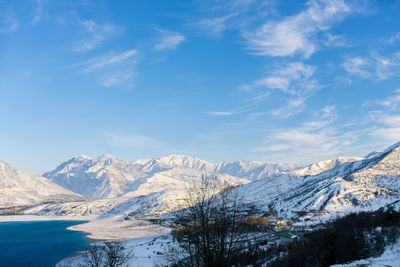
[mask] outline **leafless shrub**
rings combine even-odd
[[[83,266],[94,267],[101,267],[103,262],[104,251],[104,247],[97,244],[93,244],[85,253],[84,255],[84,259],[85,265]]]
[[[104,252],[105,256],[105,266],[112,267],[117,267],[124,266],[133,256],[133,250],[128,249],[125,242],[106,241],[105,244]]]
[[[84,255],[84,262],[83,266],[92,267],[104,267],[102,266],[111,267],[121,267],[126,265],[133,256],[133,250],[127,248],[125,242],[109,241],[105,241],[104,245],[94,244],[88,249]]]

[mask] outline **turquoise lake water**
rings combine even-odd
[[[77,251],[84,250],[88,247],[90,240],[86,238],[86,234],[81,232],[65,230],[67,227],[85,222],[69,221],[40,221],[36,222],[0,222],[0,266],[26,267],[33,266],[45,267],[49,266],[53,266],[60,260],[72,255]]]

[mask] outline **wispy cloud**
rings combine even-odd
[[[333,0],[331,1],[323,0],[321,1],[310,1],[306,9],[295,15],[287,17],[279,21],[269,21],[265,23],[255,31],[247,31],[244,35],[248,43],[248,47],[258,55],[279,56],[290,56],[298,54],[307,58],[318,49],[318,45],[315,40],[315,35],[320,32],[328,30],[333,24],[348,15],[352,12],[351,8],[342,0]]]
[[[129,148],[134,148],[146,150],[161,151],[167,151],[171,149],[171,148],[166,142],[150,137],[137,134],[123,134],[107,133],[105,136],[108,144],[112,146],[122,147]]]
[[[158,28],[154,28],[156,29],[158,35],[157,42],[154,46],[153,48],[156,50],[168,50],[175,49],[178,45],[186,40],[186,38],[181,34],[177,32],[170,31]]]
[[[31,22],[34,25],[39,23],[42,17],[43,13],[42,0],[36,0],[36,8],[34,17]]]
[[[294,62],[292,63],[284,64],[277,66],[275,70],[267,74],[266,76],[251,83],[240,86],[240,88],[252,94],[253,96],[245,100],[247,103],[240,107],[229,111],[214,111],[208,112],[209,115],[220,116],[230,116],[257,110],[257,112],[253,112],[249,117],[256,117],[266,115],[270,115],[287,118],[302,111],[306,108],[307,99],[313,96],[316,92],[322,88],[318,81],[314,78],[316,67],[314,66],[304,64],[301,62]],[[268,111],[258,109],[264,107],[265,101],[271,98],[275,97],[274,92],[278,91],[282,94],[287,95],[283,98],[280,96],[281,99],[286,99],[285,104],[278,108],[267,110]]]
[[[265,142],[257,147],[253,148],[252,152],[259,153],[274,153],[274,158],[279,160],[281,156],[286,161],[297,161],[305,159],[312,161],[337,157],[349,151],[351,146],[358,140],[359,136],[363,134],[363,130],[353,131],[343,131],[334,125],[338,117],[335,106],[325,106],[318,114],[316,120],[304,122],[298,127],[288,127],[275,130],[265,136]]]
[[[129,81],[130,87],[131,87],[135,86],[134,79],[136,75],[136,73],[132,71],[128,70],[126,71],[118,71],[105,74],[98,78],[98,83],[100,86],[109,87],[122,86],[126,85]]]
[[[379,139],[388,141],[388,144],[400,141],[400,116],[398,115],[390,114],[382,112],[375,112],[371,113],[373,121],[378,125],[374,130],[370,132],[370,135],[374,136]]]
[[[367,78],[371,76],[371,64],[368,59],[359,57],[348,57],[342,65],[343,68],[349,73],[355,76],[358,76],[363,78]]]
[[[139,53],[137,49],[131,49],[126,51],[118,52],[111,52],[101,56],[95,57],[83,62],[76,64],[71,67],[79,69],[80,73],[93,75],[96,79],[98,85],[108,87],[115,86],[128,87],[130,88],[134,86],[134,79],[136,75],[134,67],[139,63],[140,59]]]
[[[19,25],[19,21],[16,19],[12,13],[1,13],[0,11],[0,33],[7,33],[12,32],[17,30]]]
[[[208,112],[208,114],[216,116],[229,116],[233,115],[238,114],[237,112],[233,112],[223,111],[222,112],[216,111],[210,111],[212,112]]]
[[[204,35],[218,38],[222,37],[224,32],[228,30],[235,30],[242,31],[249,26],[259,22],[275,11],[272,1],[242,0],[226,0],[214,1],[200,0],[202,1],[197,1],[200,6],[201,11],[208,15],[199,19],[191,25],[201,30]]]
[[[206,18],[202,19],[194,24],[195,25],[201,29],[208,35],[210,35],[216,37],[221,37],[223,32],[227,30],[229,27],[229,21],[237,15],[236,11],[235,13],[228,14],[220,17]]]
[[[100,46],[106,40],[116,36],[121,35],[124,31],[124,27],[120,26],[109,23],[100,24],[92,20],[84,20],[78,19],[77,22],[81,29],[83,37],[82,39],[76,42],[73,48],[74,50],[79,52],[92,50]]]
[[[83,67],[82,72],[92,72],[92,71],[106,67],[112,66],[127,62],[135,64],[138,62],[138,53],[137,49],[132,49],[130,50],[124,51],[119,53],[113,52],[111,52],[105,55],[99,56],[77,64],[73,66],[76,67]]]
[[[400,40],[400,32],[396,34],[391,37],[385,41],[387,44],[391,44],[391,45]]]
[[[230,116],[248,112],[260,107],[269,98],[274,97],[274,91],[278,91],[286,95],[285,99],[288,99],[283,106],[279,108],[267,111],[256,112],[251,115],[253,116],[268,115],[283,117],[289,117],[304,110],[306,106],[307,99],[314,95],[322,87],[314,77],[315,72],[317,68],[314,66],[308,65],[301,62],[294,62],[277,66],[275,70],[267,74],[266,76],[251,83],[240,86],[240,88],[254,95],[245,101],[249,102],[240,107],[230,111],[212,111],[207,113],[216,116]]]
[[[340,47],[349,46],[349,45],[346,41],[344,37],[340,35],[334,35],[330,33],[326,33],[323,40],[324,45],[327,46]]]
[[[231,111],[214,111],[206,112],[210,115],[217,116],[230,116],[239,114],[243,113],[248,112],[255,109],[261,102],[262,100],[261,98],[257,99],[253,98],[248,101],[249,103],[233,110]]]
[[[358,57],[360,56],[352,57],[347,57],[341,66],[350,74],[357,77],[364,78],[372,78],[380,80],[384,80],[400,74],[400,51],[388,56],[382,56],[377,54],[373,54],[369,56],[365,57]]]
[[[273,72],[245,87],[252,90],[257,89],[263,90],[256,95],[255,100],[259,101],[260,97],[270,96],[272,90],[278,90],[288,95],[288,100],[286,104],[280,108],[269,112],[271,114],[276,116],[289,117],[305,109],[307,99],[313,95],[317,91],[322,87],[314,77],[316,67],[298,62],[291,63],[280,66]]]

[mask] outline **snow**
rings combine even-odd
[[[124,216],[113,216],[115,217],[101,218],[82,224],[72,226],[67,229],[71,230],[80,231],[84,232],[89,233],[88,238],[100,240],[126,240],[139,239],[147,237],[152,237],[160,235],[169,233],[170,229],[141,220],[130,219],[126,220]]]
[[[168,250],[168,246],[171,246],[172,242],[172,238],[167,235],[161,235],[157,236],[149,237],[133,240],[127,240],[126,242],[127,250],[132,250],[134,255],[127,265],[131,267],[144,267],[165,266],[165,258],[164,253]],[[65,266],[74,267],[81,267],[83,263],[83,259],[82,255],[78,255],[64,259],[55,266],[60,267]]]
[[[70,191],[43,177],[31,174],[21,171],[2,161],[0,161],[0,208],[25,205],[30,205],[45,202],[55,202],[77,200],[84,198],[80,195]]]
[[[234,161],[236,162],[224,162],[212,163],[191,156],[177,155],[173,155],[175,154],[155,159],[144,159],[131,162],[122,160],[109,155],[104,155],[96,159],[92,159],[85,156],[79,156],[63,163],[54,170],[43,174],[43,176],[70,190],[91,198],[111,198],[121,196],[136,189],[138,185],[147,183],[151,179],[155,179],[159,176],[164,176],[177,177],[185,182],[188,176],[199,178],[203,175],[230,176],[237,181],[243,178],[242,183],[250,181],[264,179],[286,171],[291,171],[296,166],[276,163]]]
[[[334,161],[327,161],[280,175],[241,186],[244,194],[249,196],[248,201],[254,201],[262,209],[272,209],[278,212],[279,216],[287,218],[298,217],[299,212],[305,212],[306,216],[316,223],[321,220],[326,220],[352,212],[374,210],[392,203],[400,198],[400,147],[395,145],[382,152],[366,158],[340,158]],[[312,171],[320,173],[316,175],[300,176],[294,174],[304,174]],[[327,170],[320,172],[321,168],[328,168]]]

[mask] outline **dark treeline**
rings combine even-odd
[[[302,239],[281,248],[285,251],[285,255],[280,257],[275,253],[276,259],[270,262],[269,266],[328,266],[336,264],[347,263],[353,261],[381,255],[383,253],[385,246],[395,243],[400,234],[400,212],[396,211],[392,208],[382,208],[374,212],[363,212],[351,214],[324,225],[323,229],[312,232]],[[279,253],[279,250],[274,251]]]

